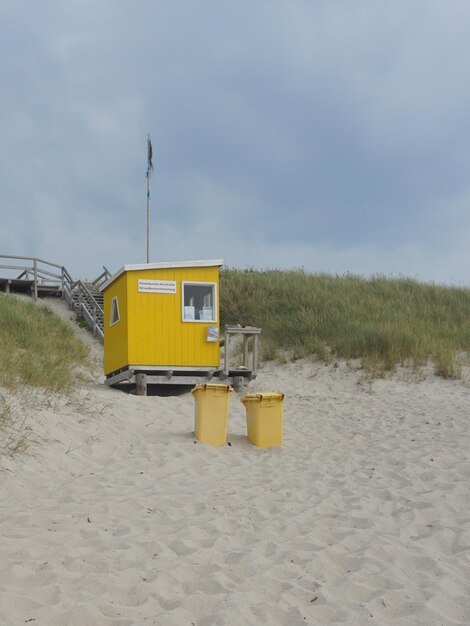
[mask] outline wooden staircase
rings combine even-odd
[[[0,269],[5,276],[0,278],[0,290],[7,293],[18,292],[29,293],[35,299],[41,296],[51,296],[62,297],[72,311],[83,319],[95,337],[103,341],[104,331],[103,294],[99,291],[100,286],[112,275],[104,266],[102,273],[92,283],[86,283],[80,280],[74,281],[65,267],[36,258],[30,257],[20,257],[5,255],[0,255]],[[7,259],[7,264],[2,260]]]
[[[111,276],[110,272],[104,267],[104,272],[92,283],[87,285],[81,280],[70,283],[65,283],[62,296],[69,306],[79,317],[83,319],[95,337],[103,340],[104,336],[104,317],[103,294],[99,290],[100,285]]]

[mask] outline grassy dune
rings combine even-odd
[[[349,359],[362,358],[365,367],[377,374],[398,364],[423,365],[432,360],[439,375],[453,377],[459,374],[458,355],[470,351],[470,290],[424,284],[409,279],[363,278],[351,275],[339,277],[307,274],[301,271],[262,271],[226,269],[221,272],[221,322],[260,326],[263,330],[261,346],[263,358],[275,358],[287,353],[298,357],[313,355],[328,361],[336,357]],[[0,294],[0,386],[12,389],[24,383],[58,393],[65,393],[73,389],[75,368],[87,364],[87,349],[75,336],[72,330],[49,311],[30,302]]]
[[[60,393],[68,393],[74,386],[74,371],[77,366],[87,365],[87,348],[74,334],[70,328],[48,310],[37,306],[32,302],[23,300],[0,294],[0,387],[13,389],[25,384]]]
[[[262,355],[266,358],[273,358],[286,351],[298,356],[316,355],[326,361],[336,356],[350,359],[361,358],[365,367],[377,375],[400,364],[420,366],[432,361],[438,374],[448,378],[460,375],[459,356],[462,352],[470,352],[470,290],[424,284],[409,279],[363,278],[351,275],[339,277],[307,274],[301,271],[264,271],[227,269],[221,273],[221,323],[256,325],[262,328]]]

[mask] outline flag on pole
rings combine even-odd
[[[150,178],[153,167],[152,159],[153,155],[152,145],[150,137],[150,134],[148,134],[148,141],[147,145],[148,149],[148,159],[146,176],[147,180],[147,244],[147,263],[151,262],[150,261]]]
[[[148,163],[147,174],[148,176],[151,171],[153,171],[153,164],[152,160],[153,154],[151,139],[149,134],[148,139]]]

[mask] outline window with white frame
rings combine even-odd
[[[112,326],[120,321],[119,307],[118,300],[117,296],[116,296],[112,298],[111,308],[110,319],[110,326]]]
[[[182,307],[183,305],[182,318],[184,322],[217,322],[216,299],[216,283],[182,282]]]

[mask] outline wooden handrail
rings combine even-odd
[[[55,267],[61,270],[63,266],[60,265],[55,263],[51,262],[35,257],[22,256],[4,255],[0,255],[0,259],[3,258],[21,260],[27,260],[48,265]]]
[[[31,288],[34,299],[38,299],[38,288],[40,284],[54,285],[59,284],[62,292],[62,296],[71,309],[83,317],[92,330],[94,335],[103,338],[103,320],[104,314],[100,303],[96,301],[93,295],[81,280],[74,281],[67,269],[61,265],[33,257],[6,255],[0,255],[0,269],[12,271],[22,270],[17,279],[32,278],[32,284]],[[103,266],[104,272],[94,281],[93,285],[107,279],[112,274]],[[1,264],[2,259],[16,261],[15,263]],[[74,301],[74,293],[78,298],[78,303]],[[20,266],[17,261],[24,261]],[[52,268],[60,270],[60,272],[56,272]]]

